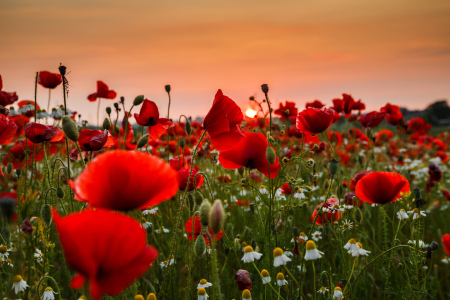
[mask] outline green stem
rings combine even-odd
[[[316,280],[316,274],[314,260],[312,262],[313,271],[313,275],[314,289],[313,293],[314,295],[314,299],[316,300],[317,296]]]
[[[333,153],[334,158],[336,159],[337,157],[336,153],[334,149],[324,133],[322,132],[321,134],[322,136],[325,140],[329,146]]]
[[[58,297],[59,300],[62,300],[61,293],[59,289],[58,285],[54,278],[50,276],[43,276],[40,280],[37,286],[36,292],[37,294],[38,299],[40,299],[41,298],[39,294],[39,289],[41,282],[45,279],[50,279],[54,284],[56,288]]]

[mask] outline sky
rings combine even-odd
[[[82,114],[82,118],[94,122],[96,118],[97,104],[88,101],[86,96],[96,91],[96,80],[102,80],[126,100],[127,109],[136,95],[142,94],[157,104],[162,116],[166,114],[168,100],[163,86],[170,84],[172,88],[171,116],[190,115],[194,117],[206,115],[219,88],[245,110],[249,105],[249,95],[262,99],[261,84],[269,84],[269,97],[275,106],[286,100],[294,101],[302,109],[306,102],[318,99],[330,106],[332,99],[348,93],[366,103],[368,110],[377,110],[388,102],[412,109],[422,109],[436,99],[450,99],[450,0],[414,0],[278,0],[230,0],[226,1],[202,0],[111,0],[107,1],[87,0],[68,1],[4,0],[0,2],[0,35],[3,41],[0,50],[0,71],[5,92],[17,91],[20,100],[34,99],[34,79],[36,71],[57,72],[59,64],[63,63],[68,69],[69,90],[68,107]],[[43,107],[47,107],[48,91],[38,86],[38,103]],[[52,104],[62,104],[62,88],[58,87],[52,94]],[[102,100],[101,119],[107,105],[112,106],[113,101]]]

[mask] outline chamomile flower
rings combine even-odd
[[[156,295],[154,293],[150,293],[147,297],[147,299],[145,300],[156,300]]]
[[[340,212],[344,212],[345,210],[345,208],[340,206],[341,205],[336,204],[334,205],[330,208],[330,211],[333,213]]]
[[[244,250],[244,255],[241,260],[245,263],[253,262],[255,259],[258,260],[261,258],[262,254],[254,251],[253,247],[249,246],[246,246]]]
[[[79,300],[87,300],[87,297],[85,295],[81,295],[78,299]]]
[[[143,296],[139,294],[135,296],[134,299],[135,300],[145,300]]]
[[[352,255],[353,257],[364,256],[368,256],[368,253],[370,253],[370,251],[364,250],[361,243],[357,242],[356,244],[358,245],[359,249],[358,249],[354,251],[353,251]]]
[[[197,300],[205,300],[209,297],[204,288],[199,288],[197,292]]]
[[[315,231],[312,235],[312,239],[317,242],[322,238],[321,234],[323,234],[319,231]]]
[[[197,289],[204,288],[206,288],[212,286],[213,284],[204,279],[201,279],[197,287]]]
[[[422,248],[426,247],[425,243],[421,240],[419,240],[418,244],[420,249],[421,248]],[[416,245],[417,244],[416,241],[417,240],[410,240],[409,239],[408,244]]]
[[[450,259],[447,257],[445,257],[440,261],[445,264],[449,264],[450,263]]]
[[[348,242],[344,247],[344,249],[348,250],[349,255],[350,254],[353,254],[353,252],[358,250],[359,248],[359,246],[357,244],[355,239],[353,238],[348,241]]]
[[[304,264],[303,265],[303,266],[298,265],[297,267],[299,270],[299,272],[304,273],[306,273],[306,268]]]
[[[293,253],[290,251],[288,250],[290,249],[286,249],[286,252],[285,250],[284,254],[289,257],[293,257]]]
[[[28,286],[26,282],[27,281],[24,281],[20,275],[15,275],[13,278],[13,285],[12,289],[16,290],[15,291],[15,294],[18,294],[18,292],[23,292]]]
[[[334,291],[333,298],[336,299],[342,299],[343,295],[342,289],[340,287],[336,287]]]
[[[142,214],[145,215],[153,215],[157,214],[158,208],[159,207],[156,207],[152,209],[149,209],[142,211]]]
[[[286,265],[287,262],[291,261],[291,259],[285,255],[282,249],[278,247],[277,247],[273,250],[274,262],[274,267],[277,267],[282,265]]]
[[[36,260],[38,263],[42,263],[43,259],[43,255],[41,251],[42,250],[40,250],[36,248],[36,250],[34,254],[34,256],[36,259]]]
[[[316,292],[319,294],[325,295],[328,291],[329,293],[329,289],[323,286]]]
[[[7,253],[11,251],[11,249],[9,249],[5,246],[4,245],[0,245],[0,261],[4,261],[7,257],[8,259],[9,253]]]
[[[42,299],[45,300],[54,300],[55,298],[54,294],[58,294],[56,293],[55,293],[51,287],[47,287],[44,291],[43,296],[42,294]]]
[[[415,210],[409,211],[408,210],[408,214],[413,214],[413,220],[417,219],[422,216],[425,217],[426,217],[426,215],[424,211],[421,211],[417,208],[413,209]]]
[[[263,284],[267,284],[267,283],[271,282],[271,278],[267,270],[263,269],[261,272],[262,280]]]
[[[350,221],[346,219],[341,226],[343,233],[346,230],[351,230],[353,226],[353,223]]]
[[[404,220],[409,218],[409,216],[405,210],[404,209],[400,209],[397,213],[397,218],[400,220]]]
[[[321,258],[324,253],[318,250],[314,242],[314,241],[309,240],[306,244],[305,259],[306,260],[315,260]]]
[[[6,264],[7,265],[11,267],[13,267],[12,260],[8,258],[7,257],[4,261]]]
[[[251,292],[247,289],[245,289],[242,294],[242,300],[251,300],[252,298],[251,296]]]
[[[259,191],[261,194],[268,194],[268,192],[265,186],[263,185],[261,185]]]
[[[286,281],[283,273],[278,273],[276,277],[277,285],[280,286],[280,287],[288,284],[287,281]]]
[[[300,200],[303,199],[307,198],[306,197],[303,191],[299,188],[297,192],[295,193],[293,197]]]

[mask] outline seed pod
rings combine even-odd
[[[202,194],[198,191],[195,191],[194,195],[195,201],[195,203],[199,206],[201,205],[204,199]]]
[[[276,160],[276,155],[274,149],[270,146],[269,145],[266,149],[266,157],[268,161],[270,164],[274,164]]]
[[[56,193],[58,198],[63,199],[65,195],[64,191],[60,185],[57,189],[57,192]]]
[[[147,145],[149,140],[149,134],[146,134],[140,138],[137,144],[137,147],[138,149],[143,147]]]
[[[140,95],[136,97],[135,98],[133,102],[133,105],[136,106],[140,105],[144,100],[144,96],[142,95]]]
[[[185,140],[183,139],[182,138],[179,142],[181,148],[184,148],[185,146]]]
[[[16,174],[19,178],[21,175],[22,171],[23,170],[19,169],[14,170],[16,171]]]
[[[50,225],[51,219],[51,210],[50,205],[46,204],[44,204],[41,209],[41,219],[46,223],[44,224]]]
[[[262,84],[261,87],[262,92],[265,94],[267,94],[269,90],[268,84]]]
[[[245,169],[246,168],[242,167],[238,169],[238,173],[241,175],[245,174],[244,173]]]
[[[109,130],[111,126],[111,124],[108,118],[105,118],[103,122],[102,127],[104,130]]]
[[[169,85],[165,85],[165,91],[168,93],[170,93],[171,89],[171,86]]]
[[[255,213],[255,204],[254,203],[250,203],[249,206],[251,212],[254,213]]]
[[[7,165],[6,169],[6,173],[9,174],[11,174],[13,169],[13,166],[11,162],[10,161]]]
[[[202,257],[206,250],[206,245],[204,237],[201,234],[195,241],[194,247],[194,251],[197,257]]]
[[[298,237],[299,235],[299,228],[298,227],[294,227],[293,229],[293,233],[295,237]]]
[[[215,200],[210,210],[209,217],[209,222],[213,231],[213,232],[217,234],[223,227],[225,222],[226,216],[226,214],[221,201],[219,200]]]
[[[62,119],[62,126],[63,130],[67,137],[68,138],[73,141],[76,142],[78,138],[78,130],[76,125],[73,121],[69,116],[65,115]]]
[[[109,116],[110,115],[112,111],[111,107],[106,107],[106,112]]]
[[[332,161],[331,159],[328,165],[328,168],[332,177],[337,173],[338,169],[338,161],[336,159],[332,159]]]
[[[65,66],[61,65],[60,65],[58,69],[59,69],[60,74],[63,76],[65,76],[67,68]]]
[[[189,135],[193,132],[192,131],[191,125],[189,121],[186,121],[185,128],[186,133]]]
[[[200,220],[203,226],[208,226],[209,224],[209,214],[211,209],[211,205],[207,199],[204,199],[201,205],[199,210],[200,212]]]
[[[282,162],[285,164],[289,163],[289,158],[285,157],[283,157]]]

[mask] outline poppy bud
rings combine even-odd
[[[274,164],[276,159],[276,155],[274,149],[270,146],[269,145],[266,149],[266,157],[268,161],[270,164]]]
[[[78,140],[78,135],[79,137],[77,126],[69,116],[65,115],[62,119],[62,127],[65,134],[69,139],[75,142]]]
[[[202,204],[203,200],[204,199],[202,194],[200,192],[196,191],[195,192],[194,194],[195,202],[199,207]]]
[[[226,216],[222,203],[220,200],[215,200],[211,208],[209,215],[209,223],[211,224],[211,228],[216,235],[223,227],[225,222]]]
[[[202,257],[206,250],[206,245],[204,237],[201,234],[195,241],[194,247],[194,251],[197,257]]]
[[[137,147],[138,149],[143,147],[147,145],[149,140],[149,134],[146,134],[140,138],[137,144]]]
[[[64,191],[60,185],[57,189],[57,192],[56,193],[58,198],[63,199],[65,195]]]
[[[144,96],[142,95],[140,95],[136,97],[135,98],[133,102],[133,105],[136,106],[140,105],[144,100]]]
[[[298,237],[299,235],[299,228],[298,227],[294,227],[293,229],[293,233],[295,237]]]
[[[7,165],[6,169],[6,173],[9,174],[11,174],[13,169],[13,166],[10,161]]]
[[[413,189],[414,197],[416,200],[422,198],[421,196],[421,192],[420,188],[417,188],[417,187]]]
[[[110,115],[112,111],[111,107],[106,107],[106,112],[109,116]]]
[[[240,167],[239,169],[238,167],[238,172],[241,176],[242,174],[243,176],[245,169],[244,167]]]
[[[183,139],[181,139],[179,143],[181,148],[184,148],[185,146],[185,140]]]
[[[188,135],[189,135],[193,132],[192,131],[191,125],[189,121],[187,121],[185,125],[185,130]]]
[[[319,149],[319,145],[315,143],[313,146],[312,150],[316,150]]]
[[[316,174],[312,176],[312,179],[315,181],[319,180],[318,179],[318,175]]]
[[[103,122],[102,126],[104,130],[109,130],[111,126],[110,122],[108,118],[105,118]]]
[[[168,93],[170,93],[171,89],[171,86],[169,85],[165,85],[165,91]]]
[[[439,244],[437,242],[433,241],[428,247],[428,249],[431,249],[429,250],[434,251],[438,249],[439,248]]]
[[[249,207],[251,212],[254,213],[255,213],[255,204],[254,203],[250,203]]]
[[[120,98],[121,105],[122,104],[124,104],[125,99],[122,95]]]
[[[225,248],[225,252],[224,250],[225,255],[228,255],[230,251],[230,249],[229,248]]]
[[[336,159],[332,159],[332,161],[331,159],[328,165],[329,170],[332,177],[337,173],[338,167],[338,161]]]
[[[204,199],[199,209],[200,213],[200,220],[203,226],[208,226],[209,224],[209,214],[211,209],[211,205],[207,199]]]
[[[262,84],[261,87],[262,92],[265,94],[267,94],[269,90],[269,88],[267,84]]]
[[[21,175],[22,170],[20,169],[16,169],[15,172],[16,170],[16,174],[19,178]]]
[[[335,256],[335,260],[334,260],[336,268],[338,268],[340,264],[341,259],[339,254],[336,254]]]
[[[49,225],[51,221],[51,210],[50,205],[46,204],[44,204],[41,209],[41,218],[45,223],[45,224]]]
[[[66,72],[66,68],[67,69],[65,66],[61,65],[60,65],[58,69],[59,69],[60,74],[63,76],[65,76]]]
[[[315,164],[315,162],[311,157],[309,160],[308,158],[307,164],[310,168],[311,167]]]
[[[363,218],[363,216],[361,210],[358,208],[357,207],[354,211],[354,219],[357,223],[361,223]]]

